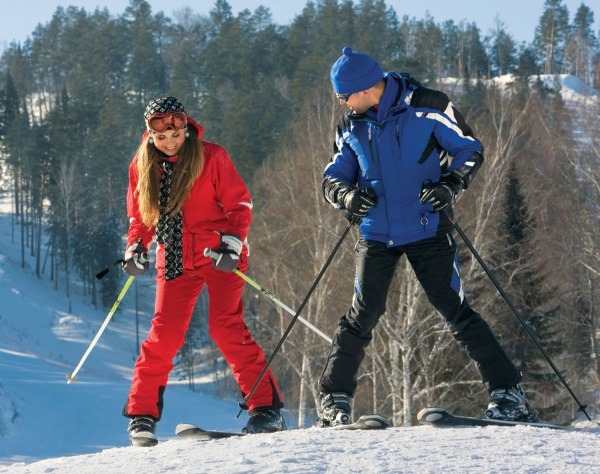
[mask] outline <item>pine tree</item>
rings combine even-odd
[[[125,72],[127,90],[135,91],[140,104],[144,105],[157,96],[165,92],[168,84],[162,54],[166,39],[163,34],[168,28],[170,22],[162,13],[152,16],[151,7],[145,0],[130,0],[130,5],[126,10],[129,23],[129,43],[127,47],[130,53],[128,63]]]
[[[596,38],[592,29],[592,25],[594,22],[594,15],[590,8],[582,3],[576,12],[566,43],[566,67],[568,72],[580,78],[586,83],[591,84],[590,60],[596,43]]]
[[[562,0],[546,0],[544,6],[544,11],[537,27],[534,42],[539,57],[544,66],[543,71],[544,74],[557,74],[561,73],[564,62],[564,50],[566,37],[569,29],[568,11],[567,7],[562,4]]]
[[[523,88],[528,89],[530,79],[541,73],[541,70],[537,63],[535,50],[530,46],[524,46],[519,49],[516,67],[514,73],[517,80]]]
[[[513,72],[517,62],[516,53],[517,48],[514,40],[512,36],[506,32],[505,25],[497,19],[496,29],[493,34],[490,55],[493,73],[499,76]]]
[[[395,63],[402,68],[401,70],[410,72],[413,76],[423,81],[434,81],[444,75],[448,70],[443,66],[447,57],[444,56],[444,52],[445,40],[443,32],[430,15],[426,15],[425,19],[421,20],[405,20],[401,26],[401,30],[407,33],[401,36],[402,41],[398,46],[403,49],[400,49],[399,58],[396,59]]]
[[[545,280],[545,273],[540,256],[536,255],[535,232],[534,234],[535,221],[530,215],[514,161],[509,168],[503,206],[503,215],[499,231],[503,247],[496,257],[501,259],[501,268],[500,273],[507,293],[530,330],[548,353],[558,355],[562,350],[559,339],[558,323],[555,317],[560,305],[555,293]],[[505,310],[503,326],[510,329],[505,329],[511,336],[506,338],[507,346],[514,362],[525,374],[524,382],[534,385],[534,390],[546,395],[543,403],[538,396],[532,396],[535,403],[548,416],[554,407],[547,394],[552,393],[551,385],[557,381],[552,370],[526,332],[514,318],[510,318],[510,312]],[[514,325],[518,325],[518,329],[514,330]]]
[[[28,161],[24,153],[28,142],[29,128],[29,123],[27,115],[24,111],[10,71],[7,71],[1,105],[2,111],[0,118],[0,133],[2,140],[2,151],[6,158],[6,162],[12,174],[13,199],[16,221],[20,224],[21,254],[21,266],[25,267],[25,249],[27,244],[26,235],[28,222],[27,221],[29,197],[29,188],[27,178],[28,172],[24,170],[24,164]],[[15,238],[13,226],[13,240]]]

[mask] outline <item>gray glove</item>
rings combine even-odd
[[[243,243],[237,236],[229,234],[223,234],[221,237],[221,243],[219,249],[213,250],[206,248],[204,254],[211,257],[212,261],[213,267],[219,270],[227,272],[232,272],[237,269],[239,262],[239,257],[241,253]]]
[[[139,276],[145,273],[149,266],[148,256],[146,250],[142,244],[141,239],[132,244],[127,248],[122,266],[124,271],[133,276]]]

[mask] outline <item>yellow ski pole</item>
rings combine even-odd
[[[289,313],[294,317],[297,313],[292,309],[286,305],[273,295],[253,280],[238,269],[234,270],[237,275],[263,294],[269,299],[276,304]],[[298,316],[298,320],[324,339],[326,341],[330,344],[332,343],[332,339],[308,321],[300,316]]]
[[[100,329],[84,354],[78,365],[72,373],[67,374],[66,379],[68,384],[77,380],[76,375],[89,355],[95,345],[106,328],[112,317],[130,286],[135,276],[131,275],[127,280],[124,286],[103,323]]]
[[[238,269],[234,269],[234,273],[263,294],[274,303],[289,313],[293,316],[296,316],[296,312],[288,306],[286,305],[256,282]],[[298,314],[297,319],[308,327],[330,344],[332,343],[332,339],[308,321],[300,316]],[[208,248],[204,250],[204,255],[214,259],[218,258],[218,253]]]

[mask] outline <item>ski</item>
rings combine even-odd
[[[176,436],[183,438],[200,440],[204,441],[217,439],[221,439],[233,437],[245,436],[245,433],[241,433],[228,431],[208,430],[205,430],[192,424],[182,423],[177,425],[175,432]]]
[[[328,429],[341,430],[374,430],[385,429],[389,427],[389,420],[381,415],[375,414],[365,415],[361,416],[358,420],[352,423],[348,424],[339,424],[334,426]]]
[[[421,410],[417,416],[418,421],[422,424],[440,427],[463,426],[530,426],[534,427],[564,430],[577,430],[577,428],[568,427],[559,425],[542,422],[510,421],[504,420],[471,417],[455,415],[439,407],[428,407]]]
[[[183,438],[205,441],[211,440],[245,436],[247,433],[241,433],[228,431],[210,430],[206,430],[192,424],[186,423],[181,423],[176,426],[175,433],[178,437]],[[389,427],[389,420],[381,415],[374,414],[370,415],[362,415],[355,423],[337,425],[326,429],[341,430],[379,430]]]

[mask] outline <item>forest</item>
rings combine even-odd
[[[70,296],[74,285],[81,286],[91,304],[110,309],[126,277],[115,270],[99,281],[95,273],[123,255],[128,222],[125,207],[128,166],[144,129],[143,110],[152,98],[175,95],[205,130],[204,138],[225,146],[248,185],[254,201],[249,276],[291,308],[298,308],[348,222],[325,201],[321,189],[322,173],[331,156],[335,124],[342,110],[331,89],[328,70],[347,44],[376,58],[386,71],[407,71],[424,85],[447,92],[485,147],[485,162],[473,184],[455,203],[456,219],[580,400],[595,414],[600,408],[600,238],[600,128],[597,122],[598,102],[570,107],[561,95],[560,78],[569,75],[600,90],[600,44],[594,28],[594,13],[584,2],[572,12],[559,0],[546,0],[532,43],[517,43],[500,20],[491,35],[484,37],[475,23],[401,17],[382,0],[310,0],[289,25],[277,25],[266,7],[234,13],[226,0],[217,0],[207,16],[186,8],[169,17],[153,11],[145,0],[131,0],[123,15],[113,16],[107,10],[58,7],[46,24],[37,27],[24,43],[11,43],[0,58],[0,184],[12,196],[13,240],[20,241],[23,266],[26,254],[35,257],[34,277],[50,279],[58,290]],[[420,407],[437,404],[466,413],[482,413],[488,399],[477,371],[425,297],[405,259],[399,267],[386,308],[362,366],[354,406],[355,413],[378,412],[390,417],[396,426],[411,426]],[[461,271],[467,299],[492,327],[525,376],[523,383],[541,418],[565,424],[581,416],[568,390],[540,353],[474,257],[457,237],[461,251]],[[297,321],[273,363],[290,414],[303,427],[314,422],[320,374],[330,347],[321,335]],[[350,304],[353,290],[353,247],[357,232],[353,228],[300,315],[329,336]],[[176,371],[195,390],[194,374],[209,370],[223,395],[235,395],[237,389],[206,328],[206,294],[201,295]],[[246,323],[267,353],[277,346],[292,317],[248,285],[245,295]]]

